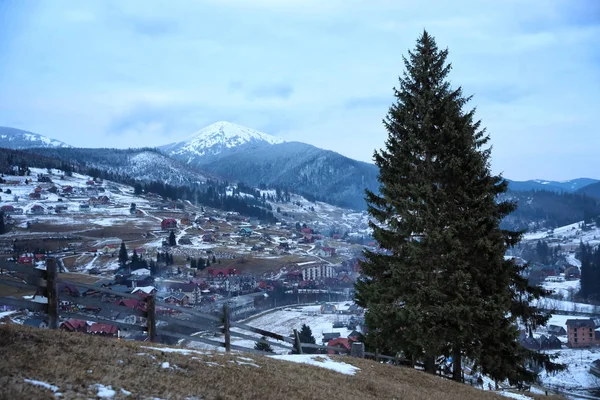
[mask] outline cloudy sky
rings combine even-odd
[[[493,170],[513,179],[545,178],[558,180],[584,176],[600,178],[600,128],[600,0],[466,0],[462,1],[340,0],[117,0],[0,0],[0,124],[33,131],[81,147],[134,147],[158,145],[180,140],[209,124],[223,119],[290,140],[302,141],[365,161],[371,161],[374,149],[382,147],[387,134],[380,123],[393,99],[392,91],[403,68],[401,59],[425,27],[442,47],[448,47],[453,68],[452,82],[474,96],[472,103],[493,139]]]

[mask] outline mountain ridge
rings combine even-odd
[[[73,146],[58,140],[42,135],[21,129],[3,126],[0,126],[0,147],[12,149],[23,149],[35,147],[46,148],[72,148]]]

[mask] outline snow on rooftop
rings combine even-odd
[[[348,375],[353,375],[360,370],[358,367],[342,362],[334,360],[325,355],[308,355],[303,354],[299,355],[282,355],[268,356],[274,359],[306,364],[312,365],[327,369],[333,370],[333,371]]]

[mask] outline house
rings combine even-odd
[[[118,331],[117,327],[112,325],[99,323],[94,323],[89,327],[88,332],[94,335],[114,337],[117,333]]]
[[[239,234],[242,236],[248,237],[251,236],[253,232],[252,229],[245,227],[240,229]]]
[[[354,340],[350,338],[343,338],[339,337],[328,341],[327,344],[328,347],[339,347],[340,351],[333,350],[328,348],[328,354],[348,354],[351,349],[352,343]]]
[[[595,322],[591,319],[569,319],[566,321],[568,341],[568,347],[575,348],[588,347],[595,344],[596,340],[594,331],[595,329]]]
[[[136,287],[136,288],[132,290],[131,294],[136,294],[143,298],[144,298],[150,295],[154,295],[157,291],[155,287],[151,286],[144,286],[142,287]]]
[[[361,336],[360,332],[354,330],[348,335],[348,339],[352,339],[353,340],[358,341]]]
[[[163,219],[161,222],[161,229],[163,230],[176,229],[177,227],[177,222],[175,219],[171,218],[166,218],[168,219]]]
[[[32,256],[20,256],[17,261],[18,264],[29,265],[33,264],[34,262],[34,257]]]
[[[329,342],[330,341],[341,337],[339,332],[331,332],[327,333],[323,332],[323,341],[322,341],[324,344]]]
[[[144,301],[132,299],[123,299],[113,302],[114,306],[115,305],[123,306],[131,309],[143,311],[146,311],[146,304]]]
[[[94,180],[88,180],[86,183],[87,185],[94,186],[95,184]]]
[[[82,332],[87,333],[88,326],[86,321],[77,319],[70,319],[66,321],[65,321],[60,324],[59,329],[64,330],[70,332]]]
[[[320,310],[322,315],[323,314],[335,314],[337,310],[336,306],[332,304],[322,304]]]
[[[318,251],[318,255],[322,257],[334,257],[336,252],[335,248],[329,247],[323,247]]]
[[[89,204],[80,204],[79,206],[79,210],[82,211],[89,211],[90,209],[90,208]]]
[[[32,192],[34,193],[30,193],[29,196],[30,199],[41,199],[41,194],[38,192]]]
[[[42,206],[38,205],[34,205],[30,210],[31,214],[38,214],[36,215],[44,214],[44,209]]]
[[[209,267],[208,272],[211,276],[212,276],[216,278],[223,278],[229,276],[237,275],[238,271],[234,268],[229,268],[217,270],[210,268]]]
[[[548,340],[545,349],[561,349],[562,347],[562,343],[558,337],[554,335],[550,335],[548,338]]]
[[[190,296],[182,292],[170,292],[172,293],[168,293],[164,298],[164,301],[167,303],[180,305],[182,306],[188,304],[190,301]]]
[[[28,326],[45,329],[48,328],[49,325],[47,321],[40,318],[30,318],[26,320],[25,320],[23,324]]]
[[[185,217],[181,219],[180,222],[183,225],[191,225],[191,221],[189,217]]]
[[[57,289],[59,293],[63,293],[69,295],[69,296],[78,297],[80,296],[80,293],[77,287],[76,287],[71,284],[64,283],[60,283],[57,285]]]
[[[558,336],[563,336],[567,335],[567,332],[565,328],[561,326],[555,325],[549,325],[547,331],[548,329],[548,334]]]
[[[66,186],[62,187],[62,190],[64,194],[72,194],[73,192],[73,187],[71,186]]]
[[[214,242],[215,240],[215,238],[213,234],[204,234],[202,238],[203,242]]]
[[[5,205],[1,207],[1,210],[6,214],[10,214],[14,211],[14,207],[11,205]]]

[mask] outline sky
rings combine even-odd
[[[421,1],[381,0],[51,0],[0,0],[0,125],[32,131],[80,147],[131,147],[156,146],[181,140],[213,122],[225,120],[289,140],[305,142],[371,163],[374,150],[384,147],[387,134],[381,122],[394,100],[393,90],[403,72],[402,56],[414,47],[417,38],[425,29],[436,38],[439,48],[448,48],[452,85],[463,87],[492,141],[492,170],[511,179],[523,180],[537,178],[563,180],[579,177],[600,178],[600,131],[597,120],[600,115],[600,0],[435,0]]]

